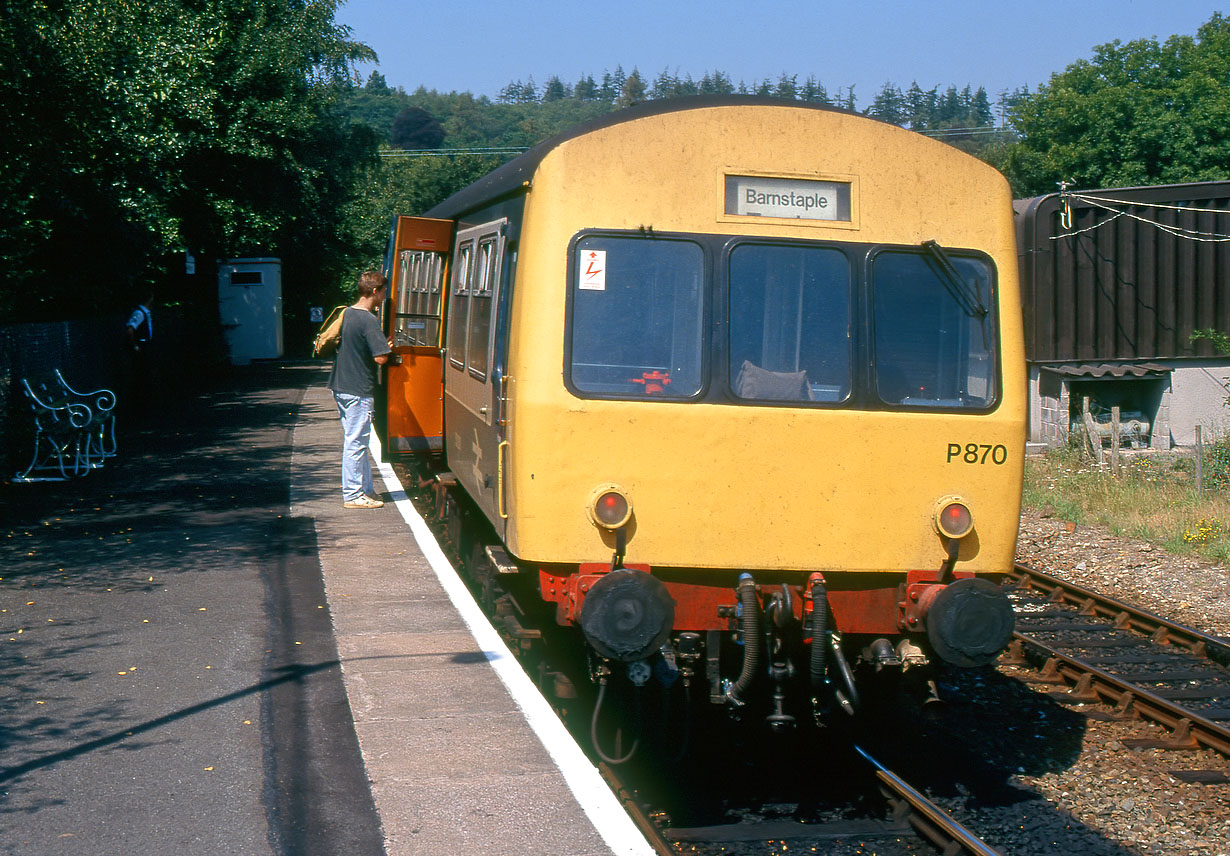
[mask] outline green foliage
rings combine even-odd
[[[382,256],[393,214],[419,214],[508,159],[512,155],[487,155],[485,150],[523,150],[581,123],[639,101],[712,94],[757,93],[785,100],[826,104],[855,109],[853,88],[831,94],[814,76],[800,83],[797,75],[782,74],[778,79],[736,85],[721,71],[706,72],[700,81],[665,68],[649,83],[635,67],[628,74],[618,65],[614,72],[604,72],[600,83],[591,75],[582,75],[574,85],[553,74],[541,89],[533,80],[509,82],[494,101],[467,93],[443,93],[421,87],[411,93],[387,86],[383,78],[373,73],[364,86],[350,86],[337,109],[349,122],[366,125],[387,142],[405,145],[395,129],[396,118],[412,115],[420,123],[436,122],[445,133],[437,154],[414,157],[388,156],[362,175],[356,201],[345,209],[347,231],[361,237],[361,251],[351,273],[377,264]],[[990,121],[986,91],[950,88],[942,99],[934,89],[924,96],[925,119],[915,119],[921,126]],[[944,103],[961,115],[940,113]]]
[[[1022,139],[1004,153],[1000,164],[1019,194],[1030,195],[1052,192],[1062,180],[1087,188],[1142,185],[1224,179],[1230,177],[1230,20],[1218,12],[1199,28],[1196,37],[1172,36],[1162,43],[1149,38],[1125,43],[1115,41],[1095,48],[1093,60],[1080,60],[1054,76],[1033,95],[1022,98],[1011,111],[1011,121]]]
[[[351,88],[339,104],[340,113],[351,122],[369,126],[386,141],[392,141],[394,118],[408,110],[423,111],[443,128],[444,136],[438,147],[446,150],[500,147],[528,148],[546,138],[611,110],[614,106],[594,99],[576,97],[576,88],[572,97],[538,101],[495,103],[486,98],[458,92],[441,93],[421,87],[409,95],[402,89],[373,90],[368,86]]]
[[[381,267],[393,217],[399,214],[420,214],[499,166],[507,157],[488,155],[461,154],[454,156],[432,156],[401,158],[388,157],[366,169],[359,179],[353,201],[344,208],[342,214],[348,230],[358,238],[358,249],[344,275],[336,279],[335,302],[344,299],[357,275],[364,270]]]
[[[959,91],[952,85],[941,94],[938,87],[923,92],[915,80],[905,94],[891,82],[885,83],[865,113],[874,117],[918,131],[990,128],[994,120],[989,98],[984,87],[980,87],[975,91],[968,85]]]
[[[70,316],[108,310],[129,301],[132,283],[167,282],[174,251],[190,249],[201,258],[254,254],[283,256],[291,283],[304,273],[319,278],[355,241],[337,230],[336,210],[348,197],[356,171],[375,153],[372,132],[341,122],[334,109],[337,93],[347,84],[353,64],[375,56],[332,22],[337,0],[76,0],[0,0],[0,120],[7,129],[0,146],[0,316],[10,319]]]
[[[1193,342],[1201,340],[1209,340],[1217,353],[1225,355],[1230,354],[1230,334],[1214,329],[1211,328],[1194,330],[1189,339]]]
[[[1208,452],[1202,468],[1206,486],[1217,490],[1224,491],[1230,487],[1230,438],[1222,437],[1214,442]]]
[[[574,85],[553,74],[541,90],[532,79],[512,81],[501,90],[495,101],[468,93],[443,93],[421,87],[411,93],[387,86],[383,79],[373,75],[365,86],[350,88],[339,108],[349,121],[371,126],[386,142],[392,142],[394,119],[410,108],[425,111],[444,128],[443,150],[497,147],[528,147],[570,127],[610,111],[642,101],[715,94],[755,94],[790,101],[826,104],[853,110],[857,104],[853,87],[832,93],[812,75],[800,83],[797,75],[782,74],[779,78],[735,85],[723,71],[706,72],[700,81],[666,68],[649,83],[636,68],[626,74],[620,65],[612,72],[604,72],[600,85],[592,75],[582,75]],[[907,96],[888,83],[865,113],[919,130],[989,127],[993,121],[992,109],[985,89],[949,87],[943,94],[936,88],[924,93],[915,82]]]
[[[407,107],[397,114],[393,121],[391,146],[401,149],[433,149],[438,148],[445,136],[444,130],[438,121],[428,112],[418,107]]]
[[[638,71],[634,68],[632,72],[624,81],[615,105],[618,108],[626,108],[646,99],[646,86]]]

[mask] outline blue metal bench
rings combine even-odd
[[[58,368],[53,373],[68,399],[83,403],[91,408],[92,414],[93,432],[90,439],[92,444],[91,457],[101,461],[116,456],[115,422],[115,409],[117,398],[114,392],[105,388],[89,391],[79,391],[69,385]]]
[[[114,412],[116,397],[112,391],[103,389],[80,393],[69,386],[57,368],[52,375],[22,379],[23,389],[34,420],[35,433],[33,454],[28,466],[14,477],[14,482],[61,481],[84,475],[92,469],[102,466],[106,459],[115,455]]]

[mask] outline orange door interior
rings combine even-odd
[[[389,331],[393,338],[393,351],[401,357],[401,364],[389,367],[387,377],[386,448],[393,452],[437,451],[442,448],[443,390],[441,319],[446,299],[447,261],[454,225],[452,221],[399,215],[395,229],[389,300],[391,309]]]

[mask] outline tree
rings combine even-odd
[[[997,104],[999,115],[999,125],[1008,126],[1010,117],[1020,103],[1031,97],[1030,88],[1026,86],[1011,90],[1002,90],[999,94]]]
[[[497,167],[508,158],[487,155],[460,155],[451,157],[438,156],[382,159],[365,170],[361,176],[357,195],[342,212],[347,228],[358,237],[358,250],[350,262],[350,266],[337,281],[344,284],[328,302],[342,302],[356,276],[365,269],[379,268],[387,243],[389,224],[394,214],[420,214]]]
[[[787,75],[784,73],[780,76],[773,93],[774,97],[786,100],[797,100],[798,96],[797,75]]]
[[[1001,165],[1020,194],[1052,192],[1058,182],[1066,180],[1086,188],[1230,179],[1230,20],[1217,12],[1192,36],[1171,36],[1163,44],[1148,38],[1124,44],[1118,41],[1096,47],[1092,60],[1080,60],[1054,76],[1033,95],[1024,97],[1012,110],[1010,120],[1022,139],[1006,151]]]
[[[503,104],[511,104],[521,102],[525,86],[520,80],[511,82],[501,89],[497,96],[497,102]]]
[[[573,97],[580,101],[592,101],[598,98],[598,87],[592,75],[585,74],[578,79],[573,91]]]
[[[905,100],[900,90],[890,82],[886,82],[867,110],[866,114],[894,124],[904,124],[907,118],[907,113],[905,107]]]
[[[905,118],[910,128],[917,131],[926,130],[930,125],[935,112],[936,88],[925,93],[914,80],[904,96],[904,104]]]
[[[657,100],[663,99],[671,97],[675,94],[678,82],[677,76],[671,74],[669,68],[664,68],[655,80],[650,91],[650,98]]]
[[[675,90],[673,94],[676,97],[681,97],[692,96],[700,94],[700,89],[699,84],[692,79],[690,75],[686,75],[682,78],[677,78]]]
[[[617,65],[614,73],[608,73],[604,71],[602,83],[599,90],[600,100],[608,104],[615,105],[622,95],[626,77],[621,65]]]
[[[716,71],[711,74],[707,72],[702,79],[697,90],[699,94],[730,94],[734,92],[734,87],[728,75],[720,71]]]
[[[201,258],[255,253],[285,257],[288,283],[327,277],[353,245],[352,237],[339,231],[337,210],[349,197],[358,168],[375,154],[375,135],[367,128],[346,123],[336,110],[338,93],[354,84],[354,63],[376,58],[370,49],[349,40],[349,31],[332,23],[337,0],[81,0],[39,3],[5,0],[0,22],[0,120],[6,129],[0,152],[0,310],[10,318],[61,317],[107,310],[127,301],[130,282],[149,283],[166,277],[172,252],[191,248]]]
[[[826,104],[831,104],[827,91],[823,84],[813,76],[809,76],[800,91],[800,98],[804,101],[814,103]]]
[[[955,86],[949,86],[942,96],[937,100],[934,114],[931,121],[931,125],[938,128],[959,127],[966,111]]]
[[[544,87],[542,98],[542,102],[547,103],[564,99],[570,97],[570,93],[565,85],[558,76],[552,75],[548,80]]]
[[[439,121],[424,109],[416,107],[407,107],[394,118],[390,146],[399,149],[434,149],[439,147],[446,135]]]
[[[620,91],[620,96],[616,103],[617,107],[622,108],[631,106],[645,99],[646,91],[646,85],[635,67],[626,77]]]
[[[980,86],[973,96],[970,108],[970,116],[971,124],[975,127],[986,127],[994,124],[994,117],[986,90]]]

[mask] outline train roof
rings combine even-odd
[[[882,121],[855,112],[827,105],[757,96],[733,95],[705,95],[647,101],[581,123],[532,147],[526,152],[452,195],[426,212],[423,216],[454,220],[467,213],[522,190],[546,155],[568,140],[612,126],[656,115],[699,109],[732,106],[786,107],[840,113],[878,121]]]

